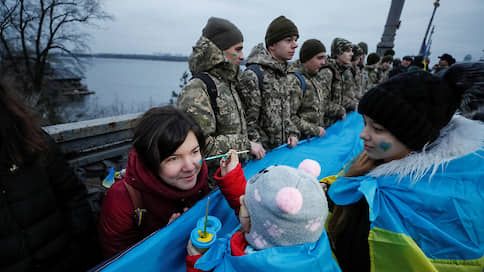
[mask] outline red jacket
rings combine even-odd
[[[215,173],[214,177],[217,182],[217,184],[228,203],[238,216],[240,207],[240,202],[239,200],[240,196],[244,195],[247,182],[240,164],[239,162],[238,166],[223,177],[220,177],[220,167]],[[245,250],[248,244],[243,233],[241,232],[235,232],[232,236],[230,242],[231,252],[232,256],[241,256],[246,255]],[[187,272],[199,272],[203,270],[193,268],[196,262],[203,255],[192,255],[194,256],[186,255],[186,264]]]
[[[100,242],[103,255],[107,258],[127,248],[153,232],[158,230],[166,226],[171,215],[177,212],[183,212],[183,207],[191,207],[199,200],[209,193],[208,180],[208,172],[206,164],[204,162],[198,177],[197,183],[193,189],[186,191],[180,190],[165,183],[155,176],[143,165],[134,149],[130,153],[124,179],[114,183],[107,193],[104,199],[100,215],[99,224]],[[125,181],[140,192],[143,205],[147,212],[143,217],[141,227],[137,226],[134,219],[134,207],[129,194],[125,186]]]

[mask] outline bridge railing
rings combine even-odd
[[[49,133],[60,147],[66,158],[73,168],[78,168],[108,159],[126,155],[130,150],[133,133],[133,129],[142,113],[136,113],[76,122],[56,125],[43,127],[46,132]]]

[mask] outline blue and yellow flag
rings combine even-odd
[[[484,271],[484,152],[480,151],[451,161],[437,170],[430,180],[430,172],[416,183],[408,177],[400,180],[394,175],[376,177],[339,178],[331,187],[329,193],[334,202],[341,205],[353,203],[365,196],[369,206],[371,224],[369,238],[371,265],[371,271]]]

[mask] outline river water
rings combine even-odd
[[[71,122],[131,113],[142,112],[152,107],[168,104],[172,96],[173,91],[179,92],[182,74],[188,71],[188,62],[182,62],[122,59],[90,58],[85,60],[85,77],[82,81],[90,91],[94,90],[95,94],[78,97],[69,98],[64,101],[58,111],[65,122]]]

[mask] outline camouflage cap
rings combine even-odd
[[[310,39],[306,41],[305,41],[300,50],[300,59],[301,63],[304,63],[312,58],[316,55],[322,52],[326,52],[326,48],[325,47],[319,40],[315,39]]]
[[[364,54],[368,54],[368,46],[365,42],[362,42],[358,43],[358,46],[363,50]]]
[[[381,63],[389,62],[390,64],[393,60],[393,57],[391,55],[387,55],[382,58]]]
[[[351,42],[345,39],[341,38],[335,38],[332,43],[331,48],[331,57],[335,58],[337,57],[349,49],[351,49],[353,45],[352,46]]]
[[[234,24],[229,21],[225,19],[214,17],[210,17],[205,27],[202,32],[202,35],[207,38],[215,44],[219,49],[224,50],[229,48],[234,45],[243,41],[243,36],[241,32]]]
[[[295,24],[290,20],[283,16],[279,16],[271,22],[267,29],[265,37],[265,41],[266,47],[268,47],[287,37],[295,36],[299,36],[298,30]]]
[[[372,65],[378,63],[380,59],[380,56],[376,53],[370,53],[367,57],[367,65]]]
[[[353,54],[352,59],[352,61],[356,61],[360,56],[364,54],[364,52],[360,46],[356,44],[355,43],[352,47]]]

